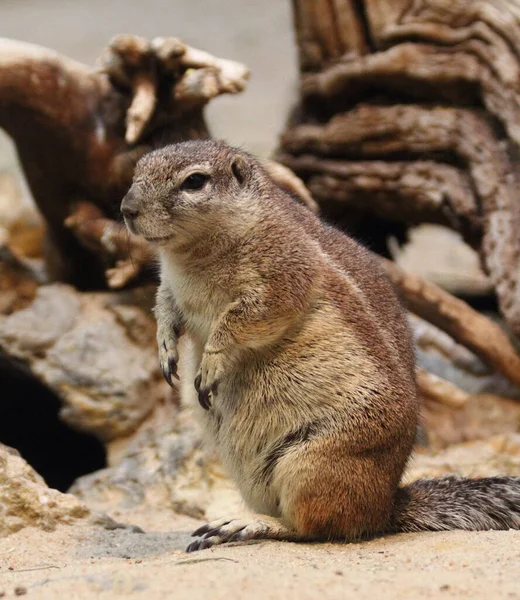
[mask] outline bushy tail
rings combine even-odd
[[[494,477],[475,479],[470,479],[455,477],[448,477],[437,479],[422,479],[398,490],[391,529],[396,532],[405,532],[453,530],[489,530],[520,529],[520,477]]]

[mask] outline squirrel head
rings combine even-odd
[[[127,227],[131,232],[142,236],[150,242],[161,245],[176,239],[180,242],[186,242],[188,238],[208,232],[208,227],[218,227],[221,220],[229,219],[233,214],[243,214],[251,200],[257,196],[262,179],[262,168],[254,157],[243,151],[213,140],[197,140],[170,145],[144,155],[136,165],[132,186],[122,201],[121,208]]]

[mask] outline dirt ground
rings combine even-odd
[[[434,598],[511,599],[520,598],[520,531],[469,533],[465,532],[427,533],[391,536],[360,544],[302,544],[266,542],[220,547],[189,555],[183,553],[192,531],[199,523],[192,519],[158,511],[152,514],[137,512],[113,516],[141,526],[147,533],[95,530],[84,525],[62,526],[52,534],[29,528],[0,541],[0,598],[26,594],[30,599],[131,597],[151,599],[168,598],[280,598],[304,600],[309,598],[404,599]],[[296,54],[292,37],[289,0],[151,0],[129,3],[125,0],[0,0],[0,35],[50,46],[91,65],[111,36],[122,31],[152,37],[159,35],[176,35],[219,56],[242,61],[253,70],[247,93],[234,97],[221,97],[210,105],[207,116],[214,133],[264,156],[274,147],[296,87]],[[0,169],[12,169],[15,163],[13,149],[5,137],[0,140]]]
[[[96,531],[82,526],[62,527],[50,534],[33,529],[27,529],[0,541],[0,591],[10,598],[24,589],[30,599],[79,598],[101,597],[109,599],[124,596],[147,599],[175,598],[258,599],[283,598],[289,600],[357,598],[355,600],[392,599],[464,598],[491,600],[520,598],[520,532],[456,532],[405,534],[385,537],[360,544],[300,544],[276,542],[263,542],[218,547],[191,554],[183,552],[198,521],[185,517],[173,517],[170,513],[147,515],[131,515],[132,522],[141,525],[148,533],[132,533],[126,530]]]

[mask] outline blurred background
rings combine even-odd
[[[0,0],[0,35],[45,46],[93,67],[109,40],[118,33],[132,33],[151,39],[157,36],[177,36],[189,44],[219,57],[240,61],[251,69],[251,77],[245,91],[237,95],[223,95],[214,99],[204,110],[212,133],[261,156],[267,157],[276,146],[290,108],[297,97],[297,53],[290,2],[282,0],[168,0],[150,0],[133,4],[122,0]],[[459,234],[434,226],[425,226],[413,240],[419,245],[423,240],[426,249],[402,255],[401,260],[405,266],[455,290],[462,291],[486,288],[487,284],[480,270],[477,257],[470,249],[459,243]],[[0,171],[13,171],[27,201],[30,195],[17,167],[14,147],[8,137],[0,130]],[[442,255],[427,252],[432,239],[441,241]]]
[[[294,40],[290,2],[278,0],[225,0],[149,0],[139,3],[122,0],[0,0],[0,35],[49,47],[72,58],[93,66],[111,37],[120,33],[132,33],[151,39],[157,36],[177,36],[187,43],[217,56],[242,62],[251,69],[251,78],[245,92],[236,96],[221,96],[210,103],[206,110],[207,120],[215,137],[223,137],[260,155],[267,156],[274,147],[288,109],[295,97],[297,80],[296,47]],[[0,169],[13,166],[16,162],[12,144],[0,130]]]

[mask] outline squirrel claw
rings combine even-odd
[[[199,403],[204,410],[209,410],[211,407],[210,394],[210,390],[204,389],[203,390],[199,390],[198,395],[198,397]]]
[[[222,367],[222,352],[204,352],[200,368],[194,382],[195,389],[198,393],[198,397],[201,407],[208,411],[211,406],[212,399],[217,397],[219,384],[221,382],[224,369]]]
[[[198,397],[199,403],[204,410],[209,410],[211,406],[210,395],[210,390],[206,388],[201,388],[201,383],[202,377],[200,373],[196,377],[194,383],[195,388],[198,393]]]
[[[177,361],[170,358],[168,362],[166,367],[162,369],[163,375],[166,381],[171,388],[175,387],[171,378],[175,378],[178,382],[180,379],[177,372]]]
[[[190,553],[201,550],[209,548],[215,545],[216,541],[208,539],[203,539],[201,540],[197,540],[191,543],[186,549],[186,553]]]
[[[180,380],[177,369],[178,369],[178,364],[176,360],[172,358],[168,360],[168,367],[170,375],[170,380],[171,382],[171,377],[173,377],[177,380]]]
[[[178,368],[178,361],[179,357],[177,348],[178,338],[175,336],[169,336],[165,335],[164,331],[159,328],[158,335],[159,362],[164,378],[170,387],[175,388],[173,382],[173,378],[180,380],[177,372]]]
[[[278,522],[271,520],[267,517],[263,518],[241,519],[223,518],[204,525],[193,532],[192,536],[198,538],[190,543],[186,550],[189,553],[229,542],[243,542],[255,539],[285,539],[280,537],[281,526]]]
[[[212,529],[214,529],[210,523],[208,523],[198,528],[198,529],[192,532],[191,536],[194,537],[199,537],[206,534],[207,533]]]

